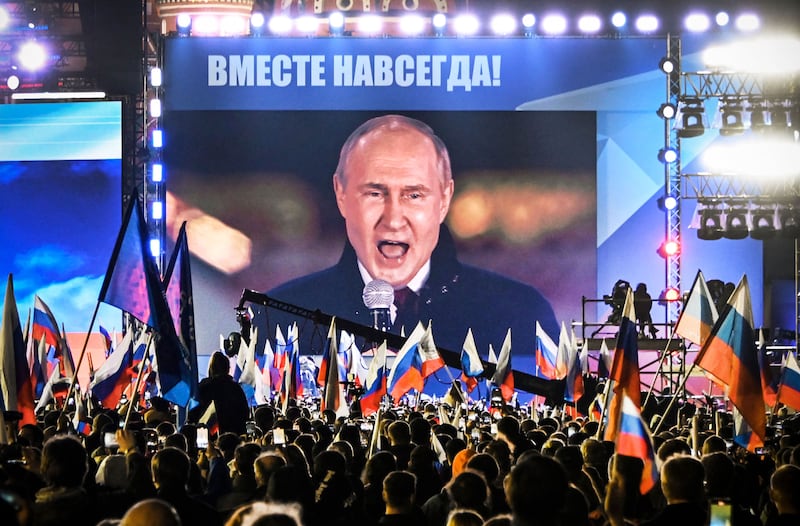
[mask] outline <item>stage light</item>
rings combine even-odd
[[[6,83],[7,87],[11,90],[13,91],[17,89],[20,85],[20,79],[17,75],[13,74],[7,78]]]
[[[150,71],[150,85],[153,87],[161,87],[163,79],[162,75],[162,71],[160,67],[153,67]]]
[[[329,31],[332,36],[342,36],[344,32],[345,21],[345,17],[341,12],[335,11],[330,14],[328,18],[329,26]]]
[[[191,16],[185,13],[182,13],[178,15],[176,23],[179,36],[190,36],[191,32],[192,22]]]
[[[158,220],[163,219],[163,212],[164,210],[162,201],[153,201],[151,209],[151,219]]]
[[[704,133],[706,124],[705,109],[701,99],[686,99],[679,108],[680,118],[675,118],[678,122],[676,126],[678,132],[678,136],[682,138],[689,138],[701,136]]]
[[[659,208],[665,211],[674,210],[678,205],[678,200],[675,196],[671,195],[667,195],[659,198],[658,201]]]
[[[163,165],[160,163],[154,163],[151,167],[151,181],[155,183],[159,183],[163,181]]]
[[[507,36],[513,34],[517,28],[517,24],[516,20],[512,15],[505,13],[501,13],[492,17],[490,21],[490,26],[493,33],[500,36]]]
[[[776,215],[776,209],[766,206],[762,206],[752,211],[752,228],[750,232],[750,237],[754,239],[761,240],[769,239],[775,237],[776,233],[775,221]]]
[[[381,33],[383,28],[383,19],[377,15],[362,15],[357,20],[357,26],[360,33],[373,36]]]
[[[160,99],[156,98],[152,98],[149,102],[149,113],[151,118],[157,118],[161,117],[162,113],[162,108]]]
[[[43,45],[34,41],[27,41],[20,46],[17,56],[21,68],[31,71],[35,71],[40,69],[46,65],[47,59],[47,53]]]
[[[601,30],[602,26],[602,22],[599,16],[592,14],[582,15],[578,20],[578,27],[581,32],[589,34],[596,34]]]
[[[155,258],[160,257],[161,253],[161,244],[159,239],[155,238],[156,239],[150,239],[149,243],[151,255]]]
[[[534,29],[536,22],[536,18],[534,14],[530,13],[526,13],[522,18],[523,31],[526,37],[532,37],[534,33]]]
[[[678,153],[676,149],[667,147],[660,150],[659,149],[658,158],[662,163],[668,164],[672,164],[678,160]]]
[[[611,18],[611,22],[614,27],[618,29],[622,29],[627,23],[627,17],[625,13],[621,11],[616,11],[618,12],[614,12]]]
[[[730,21],[730,17],[728,13],[724,11],[721,11],[716,14],[715,19],[716,24],[720,27],[724,27],[728,25]]]
[[[659,29],[659,22],[658,18],[654,15],[649,14],[639,15],[635,21],[635,26],[637,30],[641,33],[652,33]]]
[[[444,34],[447,23],[447,17],[442,13],[436,13],[432,18],[432,23],[436,37],[440,37],[444,35]]]
[[[251,13],[250,19],[250,23],[251,31],[256,30],[260,33],[264,26],[266,21],[263,13],[258,11]]]
[[[2,6],[0,6],[0,30],[6,29],[9,23],[10,19],[10,17],[6,8]]]
[[[560,35],[566,32],[567,28],[567,19],[563,15],[557,14],[549,14],[544,16],[541,22],[542,31],[549,35]]]
[[[283,36],[287,35],[291,32],[293,23],[290,17],[286,15],[279,14],[270,18],[268,22],[268,28],[273,35],[279,36]]]
[[[729,239],[743,239],[747,237],[749,232],[747,216],[747,209],[742,207],[731,207],[726,214],[726,224],[723,236]]]
[[[151,133],[151,143],[153,148],[159,149],[163,147],[163,131],[160,129],[154,129]]]
[[[241,36],[246,35],[248,31],[249,22],[250,21],[241,16],[228,15],[221,18],[218,23],[219,27],[218,34],[220,36]]]
[[[739,30],[743,32],[751,32],[757,30],[760,26],[760,19],[756,14],[752,13],[743,13],[736,18],[735,23],[735,27]]]
[[[456,17],[453,22],[453,26],[455,33],[459,36],[471,36],[476,35],[480,27],[480,23],[477,17],[472,14],[463,14]]]
[[[707,31],[710,27],[710,18],[704,13],[691,13],[684,19],[684,26],[689,32],[698,33]]]
[[[302,33],[307,35],[316,34],[319,29],[319,25],[320,23],[319,19],[311,15],[305,15],[296,19],[295,23],[298,31]]]
[[[415,14],[409,14],[401,17],[399,23],[400,30],[406,35],[411,36],[419,36],[425,31],[425,20],[422,16]]]
[[[662,118],[668,120],[674,118],[677,112],[677,109],[675,105],[671,103],[662,103],[656,113]]]
[[[660,60],[659,65],[659,69],[666,74],[670,74],[678,70],[678,63],[676,59],[671,57],[665,57]]]
[[[681,295],[679,290],[673,287],[668,287],[662,291],[659,297],[659,301],[662,305],[667,302],[673,302],[681,300]]]
[[[678,241],[674,240],[665,240],[659,247],[658,251],[659,255],[664,258],[673,257],[680,253],[680,245]]]
[[[721,221],[721,211],[717,209],[715,204],[705,204],[701,202],[700,205],[705,207],[700,212],[700,223],[697,232],[697,237],[702,240],[717,240],[722,238],[723,229]]]
[[[725,136],[729,136],[744,133],[743,108],[740,102],[735,100],[731,101],[727,100],[723,100],[720,106],[720,135]]]

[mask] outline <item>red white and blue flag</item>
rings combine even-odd
[[[757,353],[759,368],[764,400],[765,404],[770,407],[774,407],[777,402],[777,390],[780,379],[779,374],[774,374],[767,355],[766,343],[763,329],[759,329],[759,338],[758,342]]]
[[[605,440],[614,440],[619,424],[623,394],[627,395],[637,408],[641,408],[641,396],[640,377],[638,359],[638,333],[635,321],[634,303],[632,291],[628,287],[622,314],[612,366],[609,378],[614,381],[613,396],[608,407],[608,418],[605,435]]]
[[[743,276],[730,298],[726,307],[697,356],[695,363],[709,373],[718,382],[728,387],[728,396],[739,412],[749,429],[745,430],[735,430],[734,441],[752,451],[762,446],[766,435],[766,417],[759,363],[757,353],[751,301],[747,277]]]
[[[550,380],[560,379],[558,368],[559,356],[559,348],[549,335],[547,335],[537,320],[535,327],[536,348],[535,349],[535,361],[536,365],[535,374],[538,377]]]
[[[432,332],[432,324],[430,321],[421,339],[418,347],[422,362],[421,370],[423,378],[426,378],[445,366],[444,361],[435,344]]]
[[[465,383],[468,394],[472,392],[478,384],[478,377],[483,374],[484,368],[479,356],[471,328],[469,328],[462,349],[460,360],[462,368],[461,380]]]
[[[655,459],[655,453],[652,439],[646,425],[642,419],[640,409],[624,392],[621,396],[622,401],[618,432],[616,436],[616,453],[622,455],[638,458],[642,460],[644,464],[640,486],[640,494],[646,494],[656,485],[659,476]]]
[[[500,388],[504,400],[508,402],[512,399],[514,392],[514,380],[511,359],[511,329],[508,329],[507,333],[503,342],[494,374],[492,378],[492,383]]]
[[[48,345],[54,349],[54,358],[57,360],[60,371],[63,376],[72,377],[74,374],[74,364],[70,350],[67,346],[66,342],[58,328],[58,324],[49,306],[37,295],[34,296],[34,304],[33,321],[31,331],[32,337],[37,341],[44,338]]]
[[[699,346],[703,346],[718,318],[718,314],[702,272],[698,271],[674,330],[674,333]]]
[[[397,354],[387,381],[387,388],[396,405],[400,398],[412,389],[422,391],[424,384],[424,378],[422,372],[422,359],[419,349],[420,342],[427,330],[419,322]]]
[[[786,357],[786,362],[783,368],[780,382],[777,393],[777,401],[797,411],[800,411],[800,367],[793,353],[789,352]]]
[[[287,357],[288,353],[286,340],[280,327],[276,325],[275,344],[272,367],[270,371],[273,389],[279,393],[283,391],[283,374],[286,367]]]
[[[577,344],[574,338],[572,338],[569,350],[568,359],[569,366],[565,380],[564,400],[567,402],[575,403],[584,395],[583,368],[581,361],[581,354],[577,347]]]
[[[377,412],[380,407],[381,400],[387,393],[386,364],[386,354],[387,348],[385,340],[380,346],[375,349],[374,354],[365,378],[365,391],[360,400],[360,404],[362,413],[365,417]]]
[[[327,346],[323,358],[325,374],[322,384],[324,389],[320,409],[322,410],[329,409],[334,411],[338,415],[345,416],[349,413],[341,383],[340,378],[339,355],[336,335],[335,318],[334,318],[329,329]],[[319,370],[322,371],[322,365]]]
[[[122,395],[130,386],[135,375],[132,366],[132,353],[133,329],[129,327],[122,339],[114,348],[106,361],[98,368],[90,385],[91,392],[100,402],[102,406],[108,409],[116,409]]]
[[[110,334],[107,329],[105,329],[102,325],[98,325],[98,329],[100,333],[104,338],[105,350],[105,359],[111,354],[112,347],[113,341],[112,343],[112,338]]]

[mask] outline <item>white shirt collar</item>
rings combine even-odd
[[[411,279],[407,285],[412,291],[418,294],[421,289],[427,281],[430,274],[430,260],[428,260],[420,269],[415,276]],[[374,279],[369,273],[362,263],[358,260],[358,268],[364,284],[365,285]]]

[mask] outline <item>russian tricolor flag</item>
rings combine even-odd
[[[94,378],[90,385],[91,392],[101,403],[103,407],[115,410],[122,395],[130,385],[133,378],[131,345],[133,337],[133,330],[129,327],[123,338],[111,353],[108,358],[95,373]]]
[[[762,445],[766,435],[766,417],[760,370],[755,342],[755,336],[751,301],[747,277],[743,276],[729,300],[724,312],[720,317],[705,344],[698,354],[696,364],[705,370],[720,382],[728,386],[728,396],[752,431],[746,438],[740,438],[744,433],[737,432],[737,443],[752,450]]]
[[[444,367],[444,361],[437,348],[433,338],[431,324],[430,321],[419,343],[418,348],[422,362],[421,369],[423,378],[426,378],[435,372]]]
[[[558,368],[558,360],[559,348],[551,338],[545,332],[537,320],[535,327],[536,342],[535,357],[536,366],[535,375],[541,378],[552,380],[560,379]]]
[[[612,398],[609,407],[605,438],[607,440],[614,440],[619,424],[621,413],[622,395],[627,394],[636,407],[641,407],[641,391],[638,358],[638,334],[635,322],[634,303],[632,291],[628,288],[622,314],[612,366],[609,379],[615,381]]]
[[[643,420],[639,409],[629,396],[623,393],[622,398],[620,422],[616,438],[616,453],[641,459],[644,464],[640,486],[640,494],[646,494],[654,487],[658,479],[658,475],[652,438]]]
[[[467,388],[467,392],[472,392],[478,384],[477,378],[484,372],[484,368],[479,356],[471,329],[469,328],[462,349],[460,360],[462,367],[462,373],[461,377]]]
[[[365,391],[360,400],[360,404],[362,413],[365,417],[377,412],[380,406],[382,398],[387,392],[387,383],[385,371],[386,367],[386,354],[387,346],[385,340],[375,351],[365,379]]]
[[[507,402],[512,399],[514,392],[514,380],[511,359],[511,329],[509,328],[501,348],[495,372],[492,379],[493,384],[499,387],[501,391],[503,399]]]
[[[777,397],[778,402],[782,403],[800,412],[800,367],[794,355],[790,351],[787,355],[786,362],[783,370],[780,384],[778,388]]]
[[[422,358],[418,348],[426,330],[419,322],[397,354],[387,382],[387,389],[396,404],[402,396],[412,389],[422,391],[424,384],[424,379],[422,371]]]
[[[59,348],[61,339],[58,324],[51,310],[39,296],[35,294],[34,302],[32,333],[33,338],[37,341],[44,337],[46,342],[53,347]]]
[[[718,318],[717,310],[711,296],[702,272],[698,271],[674,330],[674,333],[700,346],[704,345],[712,330]]]

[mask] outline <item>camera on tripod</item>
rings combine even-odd
[[[604,303],[612,307],[612,312],[609,316],[607,322],[609,324],[619,324],[621,320],[622,312],[626,298],[627,292],[631,287],[630,283],[621,279],[614,284],[611,295],[603,295]]]

